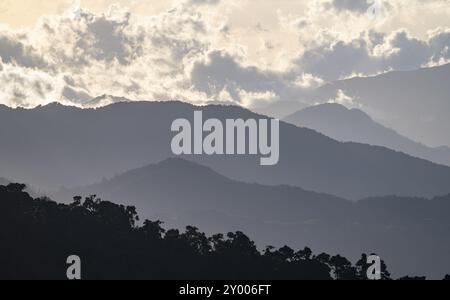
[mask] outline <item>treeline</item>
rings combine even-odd
[[[0,279],[66,279],[67,257],[77,255],[82,259],[82,279],[150,279],[188,280],[192,279],[217,280],[223,279],[246,280],[335,280],[365,280],[368,267],[366,255],[362,255],[361,260],[354,265],[347,259],[339,255],[333,256],[323,253],[315,256],[309,248],[298,251],[285,247],[278,249],[269,247],[261,253],[253,242],[242,232],[229,233],[225,236],[221,234],[208,237],[196,228],[189,226],[183,234],[177,230],[164,230],[160,221],[145,221],[138,225],[139,219],[135,207],[123,206],[100,200],[95,195],[86,198],[76,197],[71,205],[59,204],[46,198],[33,199],[28,193],[24,192],[25,185],[11,184],[7,186],[0,186]],[[389,281],[390,275],[383,261],[382,266],[382,278]],[[414,278],[407,277],[403,279],[426,279],[421,277]]]

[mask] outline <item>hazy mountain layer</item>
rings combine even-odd
[[[301,110],[285,118],[285,121],[292,124],[313,129],[334,139],[345,142],[354,142],[382,146],[409,154],[415,157],[426,159],[439,164],[450,165],[450,148],[444,147],[432,148],[411,140],[399,134],[395,131],[380,124],[374,121],[371,117],[361,110],[357,109],[348,109],[344,106],[337,104],[322,104]]]
[[[312,245],[315,251],[327,251],[346,255],[353,259],[357,259],[362,251],[375,251],[385,259],[396,276],[408,274],[424,274],[440,279],[450,267],[450,260],[446,254],[450,251],[450,238],[448,234],[450,227],[450,197],[436,198],[432,200],[417,198],[404,198],[392,197],[367,199],[356,203],[324,194],[319,194],[287,186],[267,186],[243,183],[228,179],[205,167],[178,159],[171,159],[158,164],[131,171],[99,184],[60,193],[54,198],[68,200],[75,195],[85,195],[95,194],[106,200],[137,206],[140,215],[146,218],[161,219],[170,227],[184,228],[187,224],[192,224],[210,233],[243,230],[256,240],[260,248],[267,245],[282,246],[287,244],[302,248],[306,245]]]
[[[376,120],[389,127],[394,129],[401,134],[416,141],[432,146],[450,145],[450,119],[448,115],[450,108],[450,85],[448,84],[450,76],[450,64],[442,66],[406,72],[393,72],[369,78],[355,78],[336,82],[327,85],[317,90],[310,100],[317,101],[327,101],[335,98],[340,90],[356,103],[361,104],[363,110],[371,115]]]
[[[173,120],[180,118],[193,119],[194,110],[203,110],[204,120],[214,117],[219,119],[256,118],[260,116],[238,107],[214,106],[198,107],[178,102],[142,103],[120,103],[97,109],[81,109],[53,104],[31,110],[0,108],[0,137],[2,144],[0,151],[0,175],[17,181],[30,183],[41,189],[57,189],[62,186],[70,187],[90,184],[123,172],[166,159],[172,155],[170,146],[173,135],[170,130]],[[277,166],[262,167],[258,156],[187,156],[187,158],[210,167],[228,177],[242,181],[273,185],[286,184],[357,200],[364,197],[392,195],[432,197],[450,192],[450,168],[441,166],[384,148],[352,143],[338,142],[314,131],[283,123],[280,126],[280,160]]]

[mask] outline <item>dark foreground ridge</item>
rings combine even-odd
[[[73,203],[69,205],[59,204],[46,198],[34,199],[24,191],[25,185],[11,183],[7,186],[0,186],[0,239],[2,243],[0,250],[0,279],[66,279],[67,257],[74,255],[81,257],[83,268],[83,279],[151,279],[188,280],[197,279],[216,280],[220,279],[239,280],[317,279],[322,280],[365,280],[367,271],[367,255],[362,255],[361,260],[354,265],[343,256],[331,256],[327,254],[314,255],[309,248],[298,251],[285,247],[277,250],[269,246],[263,253],[258,251],[254,243],[242,232],[229,233],[225,236],[218,234],[209,238],[195,227],[187,227],[185,232],[181,233],[177,230],[164,230],[160,221],[146,221],[137,226],[139,219],[134,207],[118,205],[98,199],[94,196],[87,197],[84,201],[81,197],[75,197]],[[382,279],[391,279],[386,265],[382,263]],[[404,279],[425,279],[417,277]]]

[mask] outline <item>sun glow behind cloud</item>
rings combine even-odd
[[[0,31],[0,82],[3,87],[0,91],[0,104],[30,107],[55,101],[80,105],[100,95],[107,94],[139,100],[184,100],[197,103],[226,102],[248,106],[282,100],[299,100],[305,98],[309,90],[326,82],[357,75],[365,76],[393,70],[405,70],[446,63],[450,58],[450,2],[446,0],[423,1],[419,0],[380,1],[383,8],[382,17],[373,20],[365,14],[371,3],[363,0],[277,1],[238,0],[110,1],[54,1],[0,0],[0,23],[4,24]]]

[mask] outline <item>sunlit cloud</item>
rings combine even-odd
[[[33,26],[14,28],[7,22],[0,26],[0,84],[5,87],[0,93],[0,104],[30,107],[55,101],[77,105],[88,103],[91,99],[105,94],[137,100],[183,100],[201,104],[213,102],[233,103],[249,107],[259,103],[287,100],[307,100],[308,91],[328,82],[357,75],[366,76],[394,70],[407,70],[447,63],[450,59],[450,17],[449,1],[444,0],[424,1],[418,0],[380,1],[382,13],[380,18],[371,19],[365,13],[375,2],[326,0],[304,1],[297,5],[287,0],[256,5],[256,1],[174,0],[169,4],[156,1],[100,1],[62,1],[41,15]],[[11,2],[2,1],[0,7],[5,9],[4,15],[15,9]],[[422,15],[421,20],[414,19],[420,11]],[[153,8],[138,9],[146,6]]]

